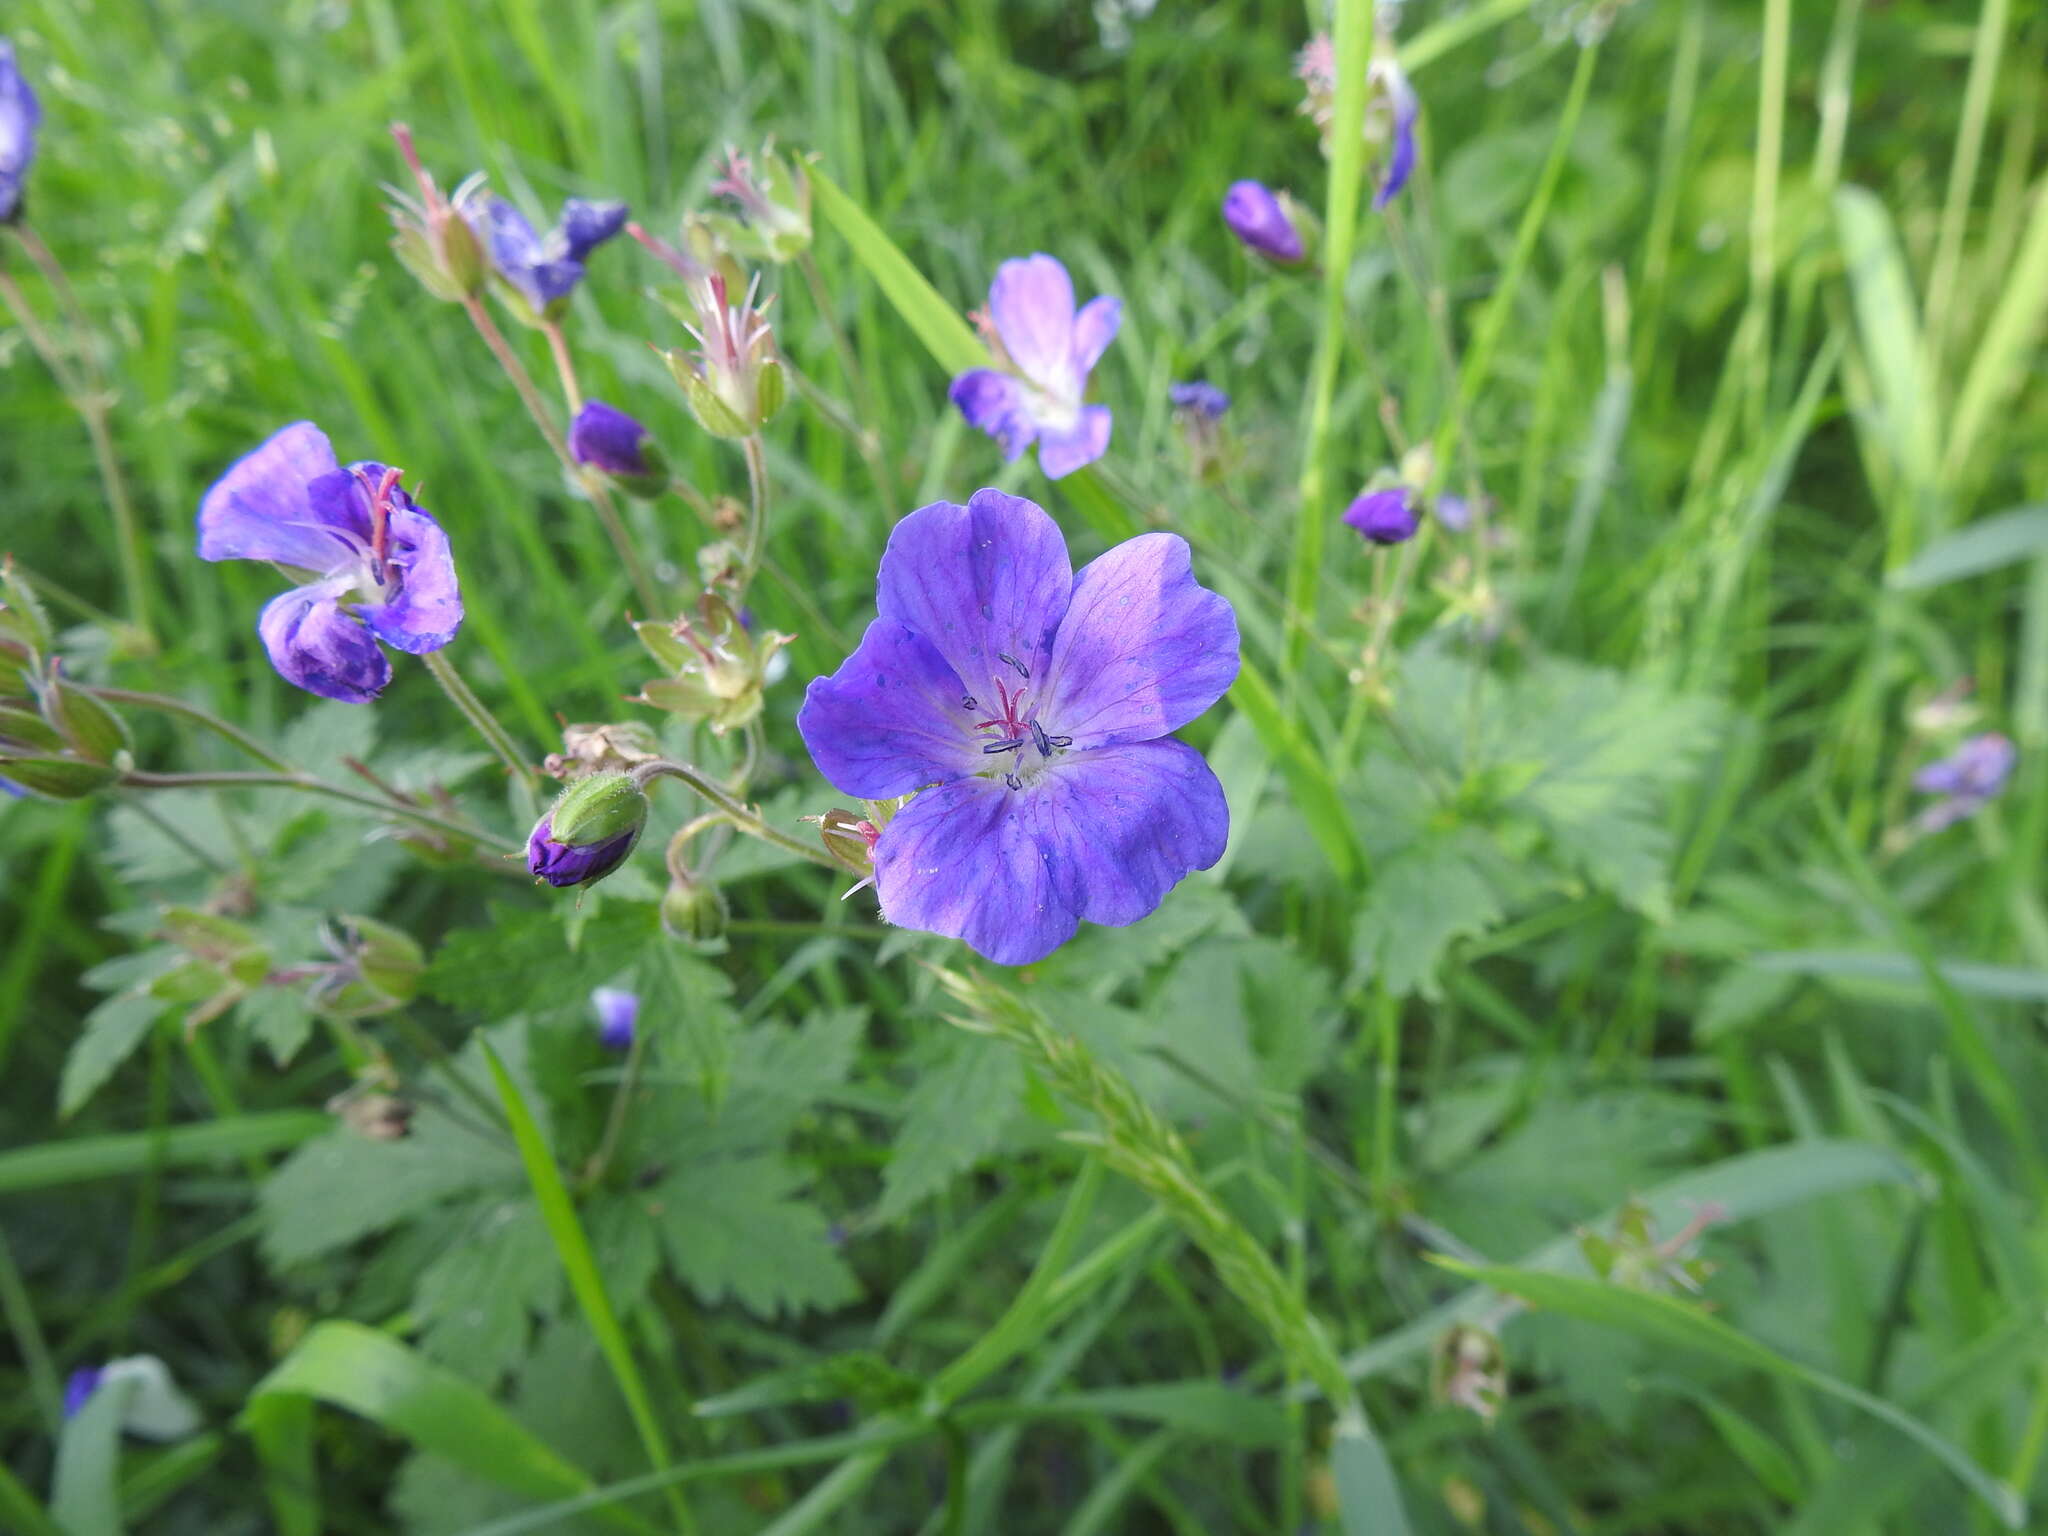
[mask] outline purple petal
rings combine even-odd
[[[1403,484],[1365,493],[1354,499],[1340,519],[1371,543],[1389,545],[1405,542],[1415,534],[1419,525],[1416,492]]]
[[[871,622],[858,647],[832,676],[813,679],[797,718],[798,729],[820,773],[841,793],[868,799],[886,799],[988,766],[971,728],[986,712],[965,707],[967,692],[940,652],[927,640],[895,619],[883,618]]]
[[[599,1021],[599,1041],[605,1049],[620,1052],[630,1049],[634,1041],[635,1027],[640,1006],[640,999],[633,992],[612,988],[596,988],[590,996]]]
[[[617,235],[626,223],[629,209],[623,201],[595,201],[573,198],[565,201],[557,228],[569,258],[580,263],[592,249]]]
[[[949,396],[968,423],[1000,441],[1006,461],[1015,461],[1037,435],[1037,427],[1026,408],[1024,388],[1015,377],[994,369],[975,369],[956,377],[949,389]]]
[[[62,1403],[63,1417],[68,1420],[76,1416],[85,1406],[99,1386],[104,1370],[99,1367],[80,1367],[69,1374],[65,1384]]]
[[[1239,180],[1228,188],[1222,204],[1222,214],[1227,225],[1242,243],[1256,253],[1282,263],[1297,263],[1305,257],[1305,245],[1279,198],[1266,186],[1254,180]]]
[[[39,100],[16,64],[12,44],[0,38],[0,221],[11,219],[20,205],[22,185],[35,155],[37,127],[41,116]]]
[[[401,491],[393,491],[387,534],[387,562],[397,589],[387,602],[359,604],[357,613],[385,643],[414,655],[443,648],[454,639],[462,624],[464,612],[448,540],[436,520]]]
[[[340,609],[337,598],[349,583],[343,579],[285,591],[264,607],[257,627],[275,669],[289,682],[321,697],[356,703],[373,701],[391,680],[391,666],[368,629]]]
[[[1915,788],[1931,793],[1987,799],[2002,791],[2016,762],[2017,752],[2009,738],[1994,732],[1972,737],[1948,757],[1921,768],[1912,781]]]
[[[355,545],[329,531],[308,496],[313,482],[337,473],[337,461],[327,437],[311,422],[298,422],[283,428],[231,466],[204,495],[198,513],[198,554],[206,560],[247,559],[268,561],[323,573],[357,557]]]
[[[1054,257],[1041,253],[1026,258],[1003,261],[990,289],[990,312],[1009,360],[1031,381],[1060,398],[1078,398],[1080,379],[1073,374],[1075,311],[1073,288],[1065,267]]]
[[[1108,407],[1100,405],[1083,407],[1074,425],[1065,430],[1042,429],[1039,436],[1039,460],[1041,468],[1049,479],[1060,479],[1101,457],[1106,450],[1111,435],[1112,417]]]
[[[1419,114],[1419,99],[1398,65],[1390,62],[1386,69],[1377,73],[1393,111],[1393,135],[1386,164],[1373,203],[1374,209],[1382,209],[1402,190],[1409,178],[1417,158],[1415,129]]]
[[[490,199],[473,221],[485,238],[498,271],[538,309],[572,292],[584,273],[581,261],[572,256],[555,256],[547,248],[524,215],[503,199]]]
[[[968,693],[985,703],[995,699],[997,680],[1013,691],[1021,685],[1036,689],[1050,657],[1052,637],[1066,610],[1073,578],[1064,540],[1053,520],[1033,502],[991,489],[979,490],[966,505],[938,502],[909,513],[891,532],[878,575],[877,606],[881,617],[896,620],[930,641]],[[1020,673],[1003,655],[1023,665]]]
[[[1168,391],[1169,401],[1174,408],[1208,420],[1220,419],[1230,407],[1230,395],[1203,380],[1171,384]]]
[[[650,436],[644,426],[628,414],[598,399],[587,400],[572,424],[568,442],[573,459],[612,475],[641,476],[650,473],[643,446]]]
[[[875,847],[876,880],[884,916],[893,923],[963,939],[986,958],[1000,964],[1026,964],[1041,959],[1073,935],[1079,918],[1120,926],[1147,916],[1186,873],[1215,864],[1227,841],[1228,811],[1220,786],[1200,755],[1180,742],[1162,741],[1070,753],[1053,760],[1021,790],[1011,790],[999,779],[969,778],[922,793],[891,821]]]
[[[529,871],[538,878],[558,888],[595,883],[616,870],[632,851],[644,827],[636,826],[609,839],[592,844],[574,847],[553,841],[549,814],[543,814],[530,833],[527,849]]]
[[[1231,686],[1239,669],[1239,636],[1233,608],[1223,596],[1202,586],[1192,575],[1189,546],[1179,535],[1155,531],[1121,543],[1084,567],[1074,581],[1071,601],[1056,639],[1038,710],[1047,732],[1072,736],[1078,749],[1149,740],[1167,735],[1205,712]]]
[[[1122,301],[1112,296],[1099,296],[1081,308],[1075,319],[1073,330],[1072,353],[1073,364],[1077,377],[1084,382],[1118,332],[1121,319]]]

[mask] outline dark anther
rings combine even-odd
[[[978,702],[972,695],[964,696],[961,702],[961,707],[966,710],[973,710],[979,707]]]
[[[1052,749],[1050,740],[1043,728],[1035,718],[1030,722],[1030,728],[1037,747],[1042,757],[1049,757]]]
[[[999,741],[985,744],[982,749],[985,755],[991,755],[1020,748],[1025,744],[1025,738],[1021,738]]]
[[[1021,790],[1023,786],[1022,782],[1018,775],[1013,772],[1005,774],[1005,782],[1011,790]]]
[[[1073,737],[1066,735],[1048,736],[1041,746],[1042,752],[1046,746],[1053,748],[1064,748],[1073,746]]]
[[[1006,652],[998,652],[998,659],[1013,667],[1018,672],[1020,676],[1028,680],[1030,673],[1028,668],[1025,664]]]

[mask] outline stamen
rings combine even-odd
[[[1029,724],[1036,745],[1042,757],[1050,757],[1052,749],[1050,739],[1040,723],[1034,718]]]
[[[1072,747],[1074,739],[1068,735],[1056,735],[1045,738],[1043,745],[1057,748]]]
[[[963,697],[961,704],[962,709],[971,710],[978,708],[978,701],[971,694]]]
[[[1014,791],[1023,789],[1022,781],[1015,772],[1005,773],[1005,784]]]
[[[1028,680],[1031,673],[1025,664],[1006,652],[998,652],[998,659],[1006,663],[1015,669],[1021,677]]]
[[[985,744],[982,749],[984,755],[992,755],[1003,752],[1018,749],[1025,745],[1025,738],[1020,737],[1012,740],[1006,740]]]

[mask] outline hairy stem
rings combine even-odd
[[[125,787],[139,789],[236,788],[282,788],[322,796],[425,827],[475,845],[510,853],[518,851],[516,844],[485,830],[414,806],[399,803],[333,784],[303,772],[241,772],[156,773],[137,770],[126,773],[117,782]]]
[[[191,720],[211,731],[268,767],[287,773],[295,772],[293,765],[235,726],[200,707],[171,696],[107,687],[84,687],[83,691],[105,702],[159,711]]]
[[[633,771],[632,777],[644,789],[656,778],[671,777],[685,782],[738,829],[772,844],[800,858],[838,872],[843,868],[820,847],[815,847],[767,823],[758,812],[745,804],[714,778],[693,766],[664,760],[643,765]]]
[[[537,776],[536,771],[521,755],[502,725],[467,685],[443,650],[424,652],[420,658],[450,699],[484,739],[530,797]]]
[[[745,535],[742,571],[739,586],[743,594],[747,589],[760,563],[765,537],[768,503],[768,486],[763,442],[759,433],[748,435],[743,442],[748,471],[750,501],[748,522]]]

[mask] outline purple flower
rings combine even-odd
[[[539,879],[559,888],[591,884],[610,874],[624,861],[638,841],[641,829],[636,827],[587,845],[573,846],[555,840],[551,833],[551,813],[542,816],[531,832],[527,848],[527,861],[530,872]]]
[[[1354,499],[1342,517],[1342,521],[1372,543],[1382,545],[1399,544],[1413,537],[1418,527],[1417,492],[1404,484],[1367,492]]]
[[[2017,751],[2010,739],[1996,732],[1979,734],[1964,742],[1954,753],[1921,769],[1912,780],[1915,789],[1942,797],[1922,812],[1916,823],[1923,832],[1936,831],[1973,815],[2003,790],[2016,763]]]
[[[304,575],[300,583],[265,606],[257,627],[274,667],[288,681],[314,694],[351,703],[377,698],[393,674],[379,642],[414,655],[436,650],[451,642],[461,626],[463,610],[446,534],[398,485],[400,471],[369,460],[340,467],[327,437],[309,421],[284,427],[234,465],[205,494],[198,513],[198,553],[204,560],[261,559]]]
[[[1471,507],[1465,497],[1447,493],[1438,497],[1434,510],[1437,520],[1450,531],[1462,533],[1469,528],[1471,520]]]
[[[573,421],[568,439],[571,454],[578,463],[589,465],[611,475],[637,477],[653,472],[644,448],[651,438],[645,427],[630,415],[594,398],[586,402]]]
[[[612,988],[598,988],[591,993],[591,1000],[599,1020],[599,1041],[606,1050],[623,1053],[632,1047],[635,1037],[635,1027],[640,1005],[640,999],[633,992]]]
[[[1374,209],[1383,209],[1403,188],[1411,175],[1417,156],[1415,129],[1419,114],[1419,100],[1397,60],[1390,56],[1383,56],[1372,63],[1369,79],[1378,92],[1387,120],[1388,150],[1373,203]]]
[[[13,47],[6,39],[0,39],[0,222],[9,222],[17,215],[22,199],[22,187],[36,151],[36,131],[41,116],[38,98],[16,65]]]
[[[628,216],[627,204],[617,201],[594,202],[573,198],[565,201],[559,222],[544,236],[538,235],[524,215],[504,199],[492,198],[465,210],[489,251],[495,269],[538,313],[567,298],[584,276],[584,263],[590,251],[620,232]]]
[[[1088,375],[1120,328],[1121,300],[1099,296],[1076,311],[1072,282],[1063,264],[1043,253],[1002,263],[991,287],[988,314],[1006,367],[973,369],[955,378],[948,395],[969,423],[999,440],[1006,460],[1015,460],[1036,439],[1041,467],[1049,479],[1060,479],[1105,453],[1111,433],[1111,413],[1106,406],[1084,404]]]
[[[1222,203],[1223,218],[1233,233],[1250,251],[1283,265],[1296,265],[1306,258],[1306,246],[1284,199],[1256,180],[1241,180],[1229,186]]]
[[[63,1394],[62,1407],[63,1417],[68,1420],[76,1416],[85,1406],[100,1384],[104,1370],[99,1367],[82,1367],[73,1371],[66,1380]]]
[[[1170,403],[1175,409],[1211,422],[1221,419],[1230,406],[1230,396],[1219,388],[1202,381],[1171,384],[1168,391]]]
[[[1211,866],[1223,853],[1230,819],[1220,784],[1199,754],[1169,734],[1202,714],[1229,688],[1239,669],[1238,627],[1230,603],[1194,580],[1187,543],[1173,533],[1147,533],[1114,547],[1074,575],[1058,526],[1030,501],[984,488],[965,506],[941,502],[914,511],[894,528],[878,574],[877,618],[836,674],[811,682],[797,725],[822,775],[844,794],[880,801],[922,790],[884,826],[872,849],[883,917],[900,925],[957,937],[997,964],[1025,964],[1044,957],[1073,935],[1080,919],[1120,927],[1148,915],[1187,872]]]

